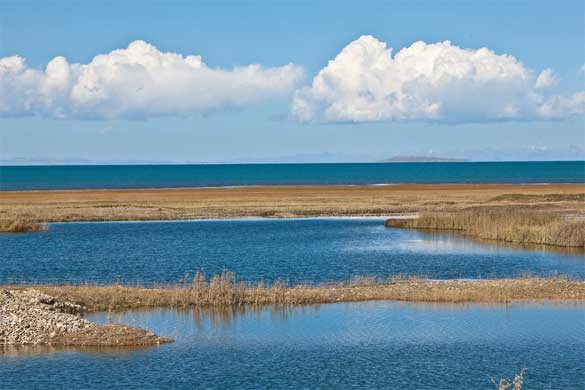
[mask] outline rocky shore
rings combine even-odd
[[[172,340],[161,337],[145,329],[118,324],[99,325],[79,317],[88,310],[82,306],[60,300],[36,290],[28,290],[0,290],[0,345],[49,345],[72,346],[125,346],[154,345],[173,341]]]

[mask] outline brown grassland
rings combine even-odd
[[[23,289],[33,288],[60,299],[76,303],[97,311],[160,307],[213,307],[280,304],[287,305],[312,304],[380,300],[412,301],[438,303],[461,303],[470,302],[503,303],[519,301],[585,301],[585,282],[561,277],[549,278],[528,277],[513,279],[481,280],[474,281],[458,280],[437,281],[412,277],[406,278],[394,277],[384,280],[362,277],[346,283],[313,286],[307,285],[290,286],[282,281],[270,284],[258,283],[254,284],[238,281],[233,273],[225,272],[207,280],[200,272],[177,285],[153,287],[114,285],[101,286],[88,284],[84,285],[66,285],[2,286],[6,289]]]
[[[455,211],[471,207],[508,205],[519,208],[528,207],[564,215],[584,215],[585,184],[516,185],[426,184],[404,184],[383,186],[277,186],[226,188],[186,188],[164,189],[23,191],[0,191],[0,221],[5,221],[2,225],[15,221],[46,222],[136,220],[179,220],[201,218],[273,217],[279,218],[329,216],[386,216],[400,214]]]

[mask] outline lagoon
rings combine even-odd
[[[0,283],[108,283],[117,282],[142,284],[177,283],[187,274],[202,271],[208,275],[220,273],[224,270],[234,271],[239,278],[248,281],[271,281],[282,279],[291,283],[313,283],[346,281],[356,276],[418,275],[436,279],[517,277],[525,275],[548,276],[559,274],[585,280],[585,257],[578,253],[556,252],[541,248],[525,249],[471,241],[447,234],[432,234],[409,230],[384,228],[382,218],[310,218],[306,219],[255,219],[104,223],[52,223],[47,232],[22,234],[0,234]]]

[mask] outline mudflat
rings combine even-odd
[[[23,191],[0,191],[0,219],[5,220],[23,219],[38,222],[141,220],[162,220],[207,218],[268,217],[284,218],[330,216],[384,216],[398,214],[411,214],[426,211],[454,211],[476,206],[503,206],[512,205],[533,210],[544,210],[567,215],[584,216],[585,184],[506,185],[502,184],[401,184],[397,185],[363,186],[270,186],[219,188],[200,188],[69,190]]]

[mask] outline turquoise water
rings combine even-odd
[[[40,388],[129,389],[414,389],[422,390],[494,389],[491,377],[510,377],[524,367],[528,369],[523,390],[550,389],[581,390],[585,383],[585,312],[582,306],[439,306],[386,302],[363,302],[289,308],[267,307],[260,310],[219,311],[191,310],[180,311],[170,310],[140,311],[109,315],[102,313],[91,315],[89,319],[101,322],[122,322],[145,327],[165,336],[176,338],[176,343],[144,349],[62,351],[39,348],[9,349],[0,355],[0,387],[8,389]]]
[[[585,183],[585,161],[568,162],[479,162],[457,163],[361,163],[317,164],[241,164],[219,165],[155,165],[83,166],[0,166],[0,190],[108,188],[239,186],[260,185],[325,185],[403,183]]]
[[[74,282],[176,283],[187,273],[202,271],[208,275],[220,273],[226,269],[234,271],[239,278],[249,281],[284,279],[292,283],[307,282],[347,281],[355,276],[386,276],[400,274],[426,276],[439,279],[516,277],[527,274],[547,276],[559,273],[585,280],[585,255],[553,252],[541,248],[528,250],[475,242],[444,234],[436,235],[415,231],[383,227],[383,219],[310,218],[289,220],[257,219],[151,222],[51,224],[47,232],[20,234],[0,234],[0,283],[21,282],[55,283]]]

